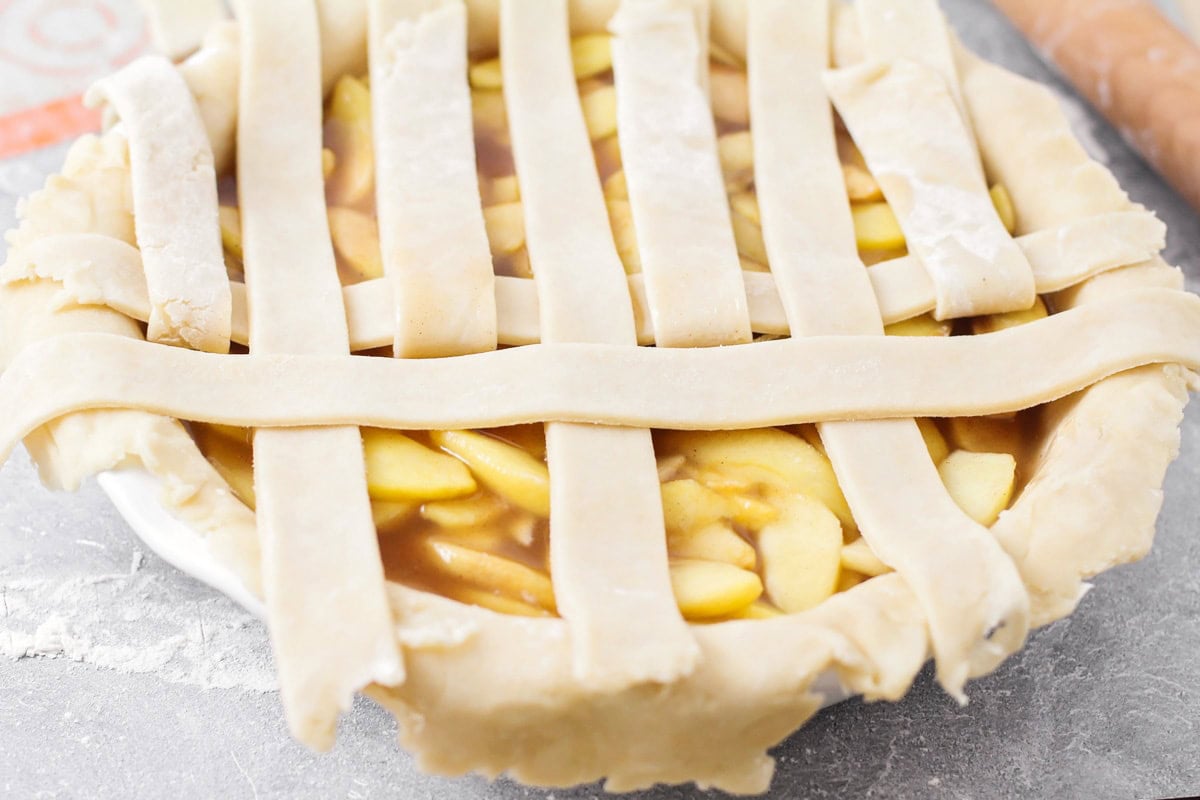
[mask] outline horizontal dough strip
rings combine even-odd
[[[127,134],[131,168],[130,185],[136,224],[136,239],[141,252],[151,304],[147,337],[153,341],[226,354],[230,347],[231,304],[218,221],[218,194],[212,153],[200,113],[184,79],[167,58],[148,56],[137,60],[91,87],[84,100],[92,107],[108,106],[117,113]]]
[[[944,338],[851,336],[801,338],[709,349],[664,349],[592,344],[548,344],[445,359],[416,360],[312,355],[219,356],[97,334],[64,336],[27,347],[0,378],[0,456],[36,427],[75,411],[106,408],[132,408],[188,420],[257,427],[359,425],[403,429],[480,428],[541,421],[574,422],[675,429],[746,429],[810,421],[986,415],[1020,410],[1061,398],[1117,373],[1152,363],[1177,363],[1200,370],[1200,297],[1171,289],[1145,289],[1114,300],[1082,306],[1027,325],[987,335]],[[753,405],[745,402],[745,386],[764,386]]]
[[[1054,293],[1104,272],[1150,259],[1165,246],[1165,226],[1152,214],[1141,210],[1104,214],[1021,237],[1017,240],[1032,264],[1039,294]],[[149,304],[141,262],[136,249],[109,237],[78,233],[45,239],[20,252],[0,275],[3,282],[42,278],[63,282],[69,300],[80,303],[105,305],[143,322],[148,320]],[[868,271],[885,323],[891,324],[928,312],[935,307],[934,285],[917,259],[905,257],[877,264]],[[344,293],[353,350],[357,351],[392,345],[394,337],[393,295],[385,279],[378,279],[346,287]],[[500,343],[504,345],[531,345],[539,340],[539,305],[534,280],[501,276],[495,280]],[[786,317],[771,273],[743,273],[754,332],[782,335],[789,333]],[[641,274],[628,277],[637,317],[639,343],[652,344],[653,336]],[[248,323],[244,285],[233,281],[233,341],[247,343]]]

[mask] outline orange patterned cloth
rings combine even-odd
[[[143,53],[149,46],[146,22],[135,0],[13,0],[0,4],[0,160],[82,135],[99,127],[99,115],[83,108],[78,98],[87,86]]]

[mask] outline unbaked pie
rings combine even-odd
[[[951,36],[934,0],[711,0],[372,0],[364,2],[242,2],[238,22],[219,26],[184,64],[146,57],[96,85],[88,97],[108,111],[109,130],[76,143],[62,172],[26,202],[3,269],[0,431],[5,454],[23,438],[49,486],[71,488],[95,472],[137,466],[158,478],[166,506],[201,537],[210,555],[264,599],[289,725],[300,740],[323,749],[355,691],[365,691],[400,718],[403,741],[431,771],[505,773],[531,784],[568,785],[606,777],[611,790],[687,781],[741,793],[765,791],[774,765],[765,750],[812,716],[829,690],[897,700],[930,655],[952,696],[1021,647],[1030,628],[1070,614],[1093,574],[1146,553],[1200,345],[1200,302],[1159,257],[1166,231],[1078,146],[1048,91],[970,56]]]

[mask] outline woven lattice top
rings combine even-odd
[[[355,4],[250,1],[185,65],[143,58],[92,90],[120,123],[102,139],[78,144],[63,174],[29,202],[3,274],[5,372],[0,379],[0,451],[25,441],[53,483],[136,459],[166,482],[170,503],[265,600],[290,724],[306,743],[329,745],[338,714],[364,686],[398,712],[408,741],[433,769],[503,771],[544,784],[612,777],[617,788],[694,779],[736,790],[762,789],[771,769],[762,751],[815,709],[812,680],[833,669],[848,689],[881,698],[901,695],[931,649],[942,685],[954,695],[1021,646],[1030,627],[1069,612],[1084,577],[1137,552],[1149,523],[1183,395],[1180,366],[1200,367],[1200,304],[1157,257],[1165,232],[1074,144],[1049,95],[960,51],[933,0],[860,0],[851,8],[823,1],[585,0],[376,0]],[[673,591],[653,430],[740,431],[813,422],[863,547],[886,573],[796,615],[689,626]],[[453,431],[545,422],[553,620],[512,619],[385,582],[359,428]],[[1012,414],[1089,389],[1083,401],[1054,417],[1022,497],[991,531],[953,501],[915,418]],[[359,66],[367,42],[374,160],[355,166],[373,180],[383,276],[342,286],[329,231],[322,161],[322,87]],[[479,181],[468,70],[496,52],[531,277],[496,275]],[[609,30],[620,160],[640,270],[630,274],[614,235],[572,60],[571,35]],[[746,64],[755,205],[768,271],[746,271],[711,108],[710,47]],[[895,217],[908,253],[864,267],[838,144],[835,109]],[[253,515],[230,495],[174,419],[254,428]],[[992,334],[927,338],[884,337],[884,326],[920,317],[941,322],[1027,312],[1055,293],[1054,314]],[[244,280],[230,280],[221,240],[218,175],[235,164]],[[1014,239],[988,191],[1001,179],[1022,211]],[[1081,529],[1103,513],[1123,534],[1097,524],[1089,552]],[[1088,449],[1093,429],[1110,430],[1111,450]],[[1097,490],[1122,500],[1118,511],[1092,504]],[[352,354],[387,346],[395,358]]]

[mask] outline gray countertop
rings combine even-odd
[[[592,798],[600,788],[547,792],[474,778],[452,780],[423,776],[395,745],[395,722],[366,700],[344,720],[337,748],[329,755],[314,755],[289,739],[280,713],[264,630],[238,607],[147,553],[93,482],[75,495],[55,496],[40,487],[26,454],[19,452],[0,472],[0,794],[5,797],[158,798]],[[1196,669],[1200,643],[1200,408],[1193,406],[1184,424],[1182,456],[1169,472],[1154,553],[1142,563],[1103,574],[1073,616],[1033,635],[1026,649],[991,676],[970,685],[971,704],[961,709],[924,674],[902,703],[868,705],[853,700],[827,710],[775,750],[780,764],[771,797],[1123,798],[1151,798],[1200,794],[1200,672]],[[1168,259],[1186,269],[1193,287],[1200,274],[1200,219],[1078,101],[1067,100],[1089,139],[1136,199],[1158,212],[1171,228]],[[966,41],[982,55],[1068,92],[985,0],[944,0],[943,4]],[[0,226],[8,228],[16,196],[26,193],[62,162],[63,148],[51,148],[17,164],[0,162]],[[693,788],[665,788],[635,796],[660,800],[695,796]],[[5,658],[30,649],[46,651],[41,657]]]

